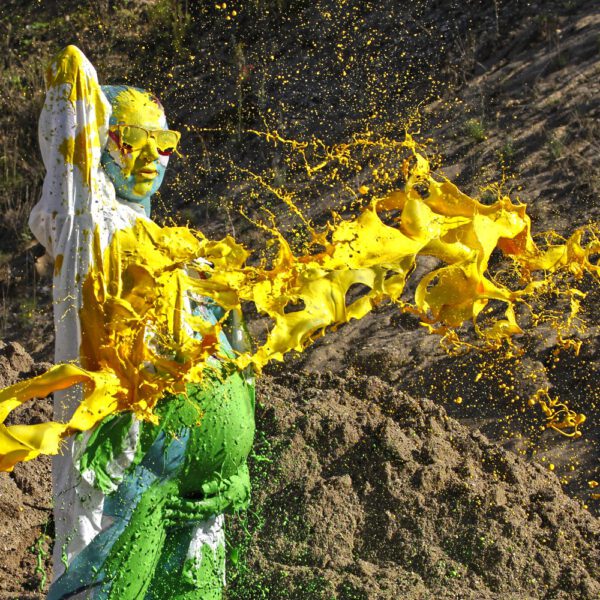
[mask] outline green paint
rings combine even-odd
[[[223,546],[218,547],[216,552],[209,546],[205,544],[202,548],[202,559],[198,565],[196,561],[188,559],[184,561],[183,569],[173,567],[178,561],[177,552],[176,529],[168,534],[161,561],[156,568],[160,576],[153,579],[152,584],[145,596],[145,600],[163,600],[167,598],[174,600],[222,600],[222,584],[224,577],[225,551]]]
[[[108,600],[133,600],[137,598],[143,598],[150,585],[166,539],[166,529],[163,525],[163,511],[165,500],[170,494],[175,493],[177,486],[173,480],[151,488],[143,494],[134,512],[130,523],[113,547],[105,567],[105,585],[103,589]]]
[[[180,497],[192,497],[204,494],[207,483],[215,485],[223,478],[228,478],[236,474],[240,466],[244,464],[251,450],[254,433],[254,399],[253,388],[247,384],[243,377],[237,372],[226,373],[225,368],[215,369],[211,374],[208,370],[202,386],[193,384],[188,386],[187,393],[169,397],[159,403],[156,412],[161,420],[158,426],[145,425],[142,434],[142,445],[149,445],[161,429],[169,436],[175,439],[183,429],[190,428],[191,434],[185,463],[179,476]]]
[[[265,508],[264,504],[256,506],[237,516],[235,525],[233,529],[234,543],[230,544],[228,575],[229,583],[227,593],[228,600],[269,600],[273,598],[271,586],[273,582],[265,573],[257,572],[255,568],[249,564],[249,557],[253,551],[257,539],[263,531],[266,525]],[[252,488],[260,489],[277,480],[277,472],[281,448],[275,447],[264,431],[258,430],[252,452],[249,456],[249,461],[251,474]]]
[[[224,545],[219,545],[214,551],[208,544],[202,545],[201,556],[201,560],[189,559],[184,563],[183,574],[185,581],[195,588],[203,591],[209,597],[221,598],[222,594],[222,584],[225,574],[225,549]]]
[[[220,363],[211,374],[207,372],[202,385],[189,385],[186,394],[167,397],[160,402],[156,410],[160,420],[158,425],[143,423],[140,439],[142,457],[147,452],[162,431],[172,442],[189,430],[188,443],[181,468],[170,478],[159,480],[144,491],[132,514],[129,524],[114,545],[104,566],[105,576],[101,597],[111,600],[125,600],[161,598],[207,600],[221,600],[225,564],[225,547],[219,545],[215,552],[208,546],[203,547],[200,565],[182,555],[182,540],[191,539],[192,525],[214,514],[239,510],[248,506],[250,485],[246,459],[251,450],[254,433],[254,397],[252,388],[237,371],[228,372]],[[90,440],[99,456],[85,463],[100,471],[111,454],[110,445],[96,439]],[[114,444],[123,440],[123,431],[106,424]]]
[[[38,585],[38,590],[42,592],[46,584],[47,578],[45,567],[45,560],[49,553],[47,552],[45,547],[50,538],[43,531],[36,541],[29,549],[36,557],[36,566],[34,572],[36,574],[40,574],[40,581]]]
[[[116,459],[122,452],[125,441],[133,423],[134,415],[128,412],[110,416],[94,429],[78,462],[78,469],[82,473],[90,469],[94,471],[95,475],[94,485],[106,494],[115,490],[116,484],[113,477],[108,474],[108,465]],[[135,458],[140,459],[139,455]]]
[[[70,542],[72,538],[71,536],[67,536],[67,537],[61,548],[61,562],[64,567],[65,570],[68,569],[69,565],[67,549]]]

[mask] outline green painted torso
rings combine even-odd
[[[188,384],[187,393],[163,398],[155,410],[161,420],[158,426],[144,424],[141,447],[148,447],[162,429],[168,437],[178,437],[188,428],[190,435],[183,465],[175,477],[182,496],[192,497],[200,493],[202,484],[218,476],[231,477],[245,461],[251,449],[254,433],[254,400],[253,387],[236,371],[227,374],[221,368],[213,374],[208,373],[201,384]]]

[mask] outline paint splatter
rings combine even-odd
[[[512,337],[523,332],[516,313],[526,307],[536,320],[549,322],[555,329],[561,345],[576,348],[577,342],[564,336],[576,320],[583,294],[571,281],[588,277],[598,282],[599,268],[591,259],[600,249],[599,230],[592,225],[578,229],[566,240],[557,244],[551,236],[542,248],[534,243],[525,206],[501,195],[489,206],[467,196],[448,180],[432,174],[430,164],[422,149],[410,135],[395,145],[407,154],[398,167],[403,184],[389,194],[373,197],[353,218],[335,216],[321,228],[314,227],[286,195],[280,197],[301,220],[309,236],[304,243],[305,252],[295,252],[286,237],[275,226],[259,223],[268,234],[271,253],[252,266],[250,253],[230,236],[218,241],[207,240],[200,232],[180,227],[163,227],[140,219],[134,227],[117,231],[103,255],[97,238],[95,264],[83,283],[81,368],[59,364],[45,374],[0,392],[0,418],[2,423],[11,410],[28,399],[83,382],[86,387],[83,401],[70,422],[8,427],[0,425],[1,468],[9,471],[16,462],[33,458],[40,453],[57,453],[62,437],[91,428],[109,414],[129,409],[142,419],[155,421],[154,406],[165,394],[181,392],[187,382],[199,381],[214,354],[238,369],[252,366],[258,373],[269,361],[282,360],[289,351],[302,351],[316,339],[352,319],[360,319],[383,302],[395,303],[399,309],[417,314],[429,330],[443,335],[443,342],[454,349],[473,344],[462,341],[457,329],[470,320],[480,346],[487,349],[510,348]],[[229,357],[219,347],[223,319],[215,325],[189,315],[186,306],[195,297],[209,297],[229,312],[251,301],[272,323],[265,341],[256,350]],[[541,406],[549,426],[576,436],[584,418],[542,390],[530,402]],[[309,169],[320,170],[330,161],[349,162],[351,154],[378,142],[366,136],[332,148],[321,147],[327,159]],[[419,280],[412,302],[402,297],[418,256],[434,256],[440,264]],[[550,293],[560,295],[570,305],[566,316],[536,310],[538,296]],[[512,286],[490,270],[491,255],[499,250],[509,262]],[[302,154],[307,146],[284,140],[272,132],[264,134],[276,143],[289,143]],[[348,298],[357,284],[361,290],[359,298]]]

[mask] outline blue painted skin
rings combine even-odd
[[[152,164],[158,173],[149,192],[145,195],[141,196],[134,191],[135,182],[135,175],[131,174],[127,177],[106,146],[101,154],[101,163],[105,171],[113,183],[117,197],[133,202],[142,204],[148,217],[150,216],[151,208],[151,197],[157,192],[161,185],[165,174],[168,161],[163,157],[158,157]],[[103,92],[113,106],[118,94],[127,89],[127,86],[101,86]],[[111,114],[109,125],[110,127],[117,125],[117,121],[113,114]],[[133,88],[141,92],[145,94],[145,89]],[[168,129],[168,125],[165,120],[165,125],[164,129]]]

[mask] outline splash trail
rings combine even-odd
[[[251,367],[258,372],[270,361],[281,361],[289,351],[302,352],[312,341],[352,319],[360,319],[383,302],[395,303],[402,310],[414,312],[430,330],[443,334],[447,343],[459,342],[455,329],[470,320],[481,342],[497,347],[522,332],[516,313],[517,306],[528,306],[532,297],[555,286],[559,279],[589,276],[597,280],[600,268],[590,260],[600,249],[599,229],[592,225],[577,229],[565,242],[536,246],[525,206],[504,195],[488,206],[462,193],[451,181],[432,174],[429,161],[409,134],[401,145],[409,152],[402,165],[405,185],[384,196],[373,198],[355,218],[343,219],[337,215],[318,231],[307,223],[311,236],[305,253],[295,253],[282,232],[264,225],[277,252],[254,267],[248,264],[249,251],[229,236],[216,242],[187,227],[163,227],[141,219],[133,227],[118,231],[103,255],[97,239],[95,264],[83,284],[81,367],[69,364],[54,366],[44,374],[0,391],[0,469],[9,470],[18,462],[59,451],[61,439],[75,432],[88,430],[109,414],[131,410],[141,419],[157,421],[152,409],[165,394],[182,392],[188,382],[199,381],[215,355],[236,369]],[[220,349],[219,339],[225,317],[215,325],[185,313],[188,301],[201,297],[211,298],[229,314],[251,301],[272,323],[265,341],[254,350],[229,357]],[[23,402],[83,382],[84,399],[68,423],[51,422],[33,425],[3,425],[8,414]],[[541,404],[550,427],[576,430],[585,418],[542,394],[532,401]],[[401,297],[418,255],[434,256],[441,264],[419,281],[411,304]],[[521,285],[508,288],[488,271],[491,254],[498,250],[509,259]],[[567,287],[572,319],[576,316],[583,292]],[[363,294],[351,301],[348,291],[359,283]],[[489,312],[499,302],[504,310]],[[575,343],[559,335],[564,345]]]

